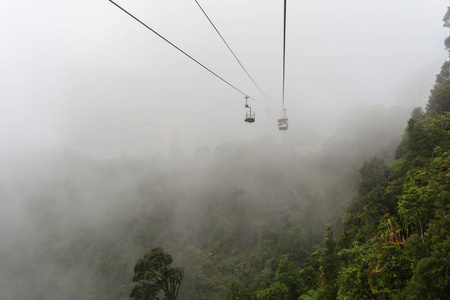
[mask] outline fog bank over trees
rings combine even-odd
[[[137,159],[127,158],[97,161],[69,152],[56,155],[31,155],[7,162],[2,172],[1,249],[4,258],[1,262],[0,275],[5,299],[29,298],[46,299],[76,299],[94,296],[98,299],[126,296],[129,290],[134,263],[144,252],[161,245],[186,267],[186,277],[180,291],[182,299],[203,298],[194,283],[200,280],[203,263],[195,259],[198,251],[216,251],[220,248],[230,255],[228,264],[213,271],[218,280],[226,280],[238,261],[249,255],[255,259],[253,268],[264,268],[264,257],[277,257],[295,248],[299,249],[296,260],[301,263],[323,238],[325,222],[331,222],[335,230],[339,231],[341,215],[354,191],[359,179],[358,169],[363,161],[375,155],[382,159],[391,160],[402,128],[395,108],[386,109],[378,105],[355,108],[343,116],[343,120],[335,135],[326,142],[323,150],[310,154],[301,153],[301,138],[294,146],[273,143],[273,138],[268,136],[244,143],[222,144],[212,151],[207,148],[200,149],[192,155],[173,156],[168,158]],[[210,289],[203,295],[224,295],[226,286]]]

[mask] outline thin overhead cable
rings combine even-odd
[[[198,61],[181,49],[165,38],[157,32],[141,21],[133,15],[113,1],[109,0],[109,1],[120,9],[138,22],[145,27],[172,46],[182,53],[201,66],[215,76],[233,88],[237,91],[245,96],[249,96],[248,95],[218,75],[214,72]],[[258,102],[261,102],[252,97],[248,97]]]
[[[286,34],[286,4],[287,0],[284,0],[284,27],[283,46],[283,86],[282,103],[282,107],[284,111],[285,109],[285,58]]]
[[[248,72],[229,45],[216,27],[205,11],[202,7],[197,0],[195,0],[195,1],[205,16],[218,34],[222,40],[228,48],[235,58],[247,75],[259,90],[268,100],[270,100],[267,95],[266,95],[255,81]]]

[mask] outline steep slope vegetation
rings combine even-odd
[[[365,162],[360,170],[361,179],[358,188],[358,192],[345,211],[342,222],[344,228],[338,239],[334,238],[329,227],[325,242],[325,247],[312,254],[301,268],[297,268],[297,276],[308,291],[297,289],[297,294],[304,293],[299,299],[447,299],[450,294],[450,115],[450,91],[449,62],[445,62],[430,96],[426,112],[418,108],[414,110],[396,152],[395,160],[387,164],[385,160],[375,156],[369,161]],[[287,294],[293,290],[284,282],[275,280],[269,288],[258,295],[264,295],[263,299],[295,299]],[[450,9],[445,18],[450,18]]]

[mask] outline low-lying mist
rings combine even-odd
[[[298,150],[302,143],[302,136],[298,136],[292,145],[274,143],[272,136],[264,136],[248,142],[223,144],[214,149],[200,148],[194,154],[144,159],[123,158],[108,160],[93,160],[70,151],[54,154],[46,153],[21,155],[5,161],[0,176],[0,290],[2,299],[126,299],[130,291],[134,264],[144,253],[157,246],[161,246],[172,254],[178,263],[186,268],[185,280],[180,291],[180,299],[201,299],[195,281],[205,263],[200,261],[198,254],[205,249],[212,252],[218,248],[236,258],[245,246],[254,245],[253,252],[242,253],[264,261],[268,254],[280,256],[293,247],[299,249],[294,260],[300,263],[322,242],[326,222],[331,222],[335,231],[339,231],[341,214],[353,195],[359,180],[358,169],[364,161],[375,155],[388,161],[393,159],[393,154],[409,115],[409,109],[396,107],[388,109],[381,106],[357,107],[347,112],[333,136],[326,141],[322,150],[307,154]],[[232,274],[234,266],[232,262],[213,271],[214,276]],[[263,249],[273,240],[278,240],[278,249]],[[219,296],[225,291],[216,291]]]

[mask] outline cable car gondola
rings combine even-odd
[[[255,112],[252,111],[250,106],[250,110],[246,113],[245,123],[246,122],[252,123],[255,122]]]
[[[278,129],[281,130],[287,130],[288,128],[288,118],[280,118],[282,119],[278,119]]]
[[[288,118],[286,116],[286,110],[287,109],[283,108],[284,112],[284,116],[282,118],[278,119],[278,129],[281,130],[287,130],[288,128]]]
[[[249,96],[246,96],[245,99],[246,100],[245,107],[248,108],[249,108],[249,110],[246,114],[245,122],[251,123],[255,122],[255,112],[251,110],[251,107],[247,104]]]

